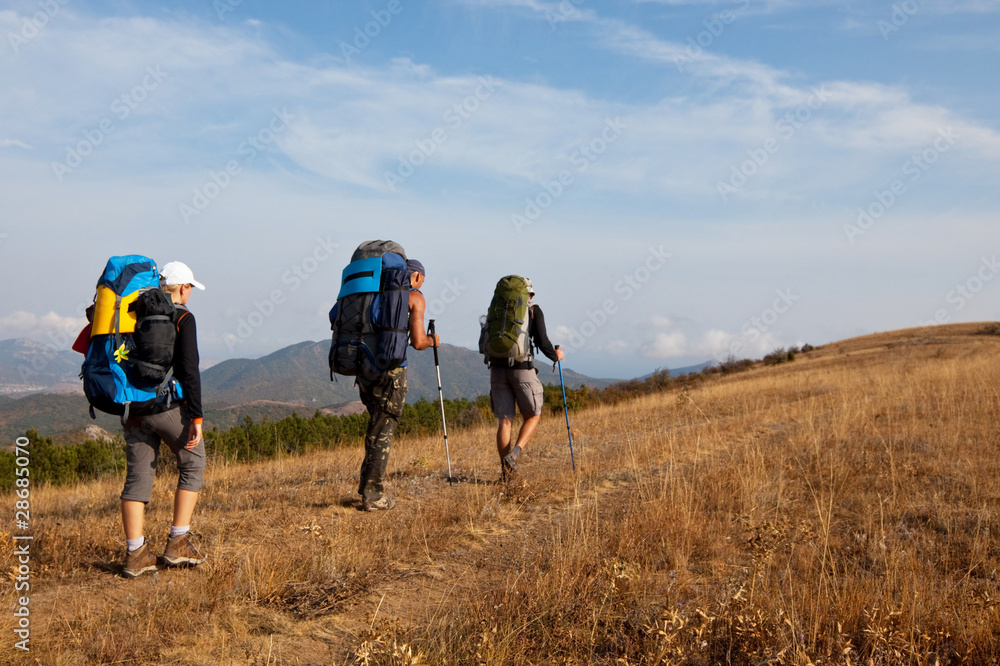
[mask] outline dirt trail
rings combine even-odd
[[[477,597],[510,576],[509,567],[515,570],[550,538],[553,521],[563,521],[562,509],[572,500],[572,487],[550,488],[551,479],[562,476],[569,467],[568,450],[564,461],[562,454],[566,443],[537,444],[532,455],[524,456],[518,476],[509,483],[483,478],[485,473],[473,473],[455,485],[435,476],[430,483],[421,483],[415,492],[412,485],[398,484],[407,490],[399,494],[393,518],[409,521],[417,519],[419,505],[451,501],[449,495],[468,491],[470,486],[485,494],[487,500],[480,513],[495,519],[489,527],[470,528],[473,533],[425,552],[420,562],[400,562],[365,594],[338,605],[321,623],[324,627],[335,627],[356,637],[361,636],[371,627],[373,618],[412,627],[424,627],[445,621],[466,603],[456,602]],[[337,651],[339,663],[346,663],[352,658],[355,645]],[[365,514],[358,512],[354,519],[376,520],[389,518],[388,514]]]

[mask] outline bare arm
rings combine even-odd
[[[426,305],[423,294],[415,290],[410,292],[409,297],[409,331],[410,345],[417,350],[423,350],[433,346],[439,346],[440,343],[439,338],[436,334],[432,337],[425,334],[424,327],[424,313]]]

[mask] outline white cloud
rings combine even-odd
[[[30,150],[34,147],[22,141],[15,139],[0,139],[0,148],[5,147],[16,147],[21,148],[26,150]]]
[[[606,344],[605,348],[608,354],[619,355],[626,353],[633,348],[626,340],[614,340]]]
[[[715,328],[704,333],[696,348],[699,353],[713,358],[719,361],[725,360],[731,354],[737,358],[760,358],[777,348],[788,346],[788,343],[783,343],[770,332],[763,332],[757,329],[748,329],[748,334],[733,334]]]
[[[730,345],[733,343],[735,336],[724,331],[713,329],[708,331],[704,334],[699,346],[700,350],[709,355],[715,358],[720,358],[724,359],[730,352]]]
[[[572,336],[572,332],[569,326],[559,325],[550,330],[549,334],[553,343],[563,346],[567,346]]]
[[[17,338],[27,338],[39,341],[63,340],[68,339],[71,344],[88,321],[81,317],[68,317],[52,312],[42,315],[24,311],[16,311],[0,318],[0,339]]]
[[[685,43],[664,40],[637,26],[587,10],[568,12],[567,19],[589,28],[598,47],[640,60],[663,64],[667,76],[689,76],[710,95],[704,97],[666,98],[655,104],[614,108],[629,128],[622,140],[588,171],[602,189],[712,200],[719,195],[718,188],[748,158],[747,151],[759,150],[766,140],[777,140],[780,152],[737,196],[747,199],[800,200],[884,179],[886,170],[904,162],[914,150],[922,150],[949,126],[963,138],[955,152],[1000,161],[1000,132],[967,119],[944,107],[914,101],[906,88],[861,81],[800,82],[791,73],[748,59],[733,58],[707,50],[692,58]],[[516,130],[509,135],[522,154],[538,153],[558,156],[567,149],[552,141],[562,133],[555,123],[540,133],[550,141],[526,145]],[[556,6],[542,3],[497,1],[490,6],[515,5],[533,10],[536,20],[543,20]],[[546,168],[524,169],[521,163],[507,173],[537,180],[546,176]],[[536,115],[530,98],[507,117]],[[570,119],[579,107],[553,96],[546,103],[565,107]],[[788,141],[788,129],[795,128],[793,149],[781,148]],[[595,100],[584,100],[595,110],[607,105]],[[533,126],[545,128],[546,120],[539,116]],[[797,3],[774,3],[772,7],[791,6]],[[806,112],[805,124],[794,116]],[[549,164],[547,170],[552,174],[559,164]],[[664,154],[677,158],[663,161]]]
[[[664,359],[683,355],[687,352],[686,345],[686,340],[684,334],[678,331],[670,333],[659,333],[653,341],[642,346],[640,352],[643,357],[653,359]]]

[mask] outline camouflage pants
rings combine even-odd
[[[365,454],[360,473],[359,494],[367,501],[377,501],[384,492],[383,479],[387,466],[395,428],[402,413],[407,387],[406,366],[390,371],[375,383],[359,380],[360,398],[366,407],[369,414],[369,422],[365,440]]]

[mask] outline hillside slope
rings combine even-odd
[[[55,435],[83,428],[93,424],[114,432],[121,430],[119,417],[106,414],[95,410],[96,421],[92,420],[89,414],[89,405],[83,394],[68,394],[38,393],[21,398],[15,398],[0,396],[0,442],[7,443],[22,435],[29,429],[34,429],[44,435]]]
[[[41,578],[32,595],[32,656],[42,663],[515,663],[771,663],[997,663],[1000,658],[1000,455],[1000,393],[1000,336],[979,334],[981,324],[887,333],[828,345],[788,363],[709,380],[693,387],[573,414],[577,472],[571,472],[563,420],[546,416],[523,458],[517,482],[497,484],[497,460],[489,427],[453,432],[450,455],[459,483],[448,485],[440,437],[400,440],[392,449],[388,487],[399,503],[392,512],[357,512],[355,494],[361,450],[348,448],[254,465],[210,465],[195,524],[209,561],[195,570],[167,570],[129,582],[116,576],[122,541],[116,499],[121,479],[62,489],[33,488],[33,571]],[[146,532],[159,552],[168,526],[172,477],[158,478]],[[15,617],[0,615],[0,629],[10,635]],[[0,645],[0,659],[14,659],[12,641]],[[12,586],[5,587],[2,603],[14,607]]]

